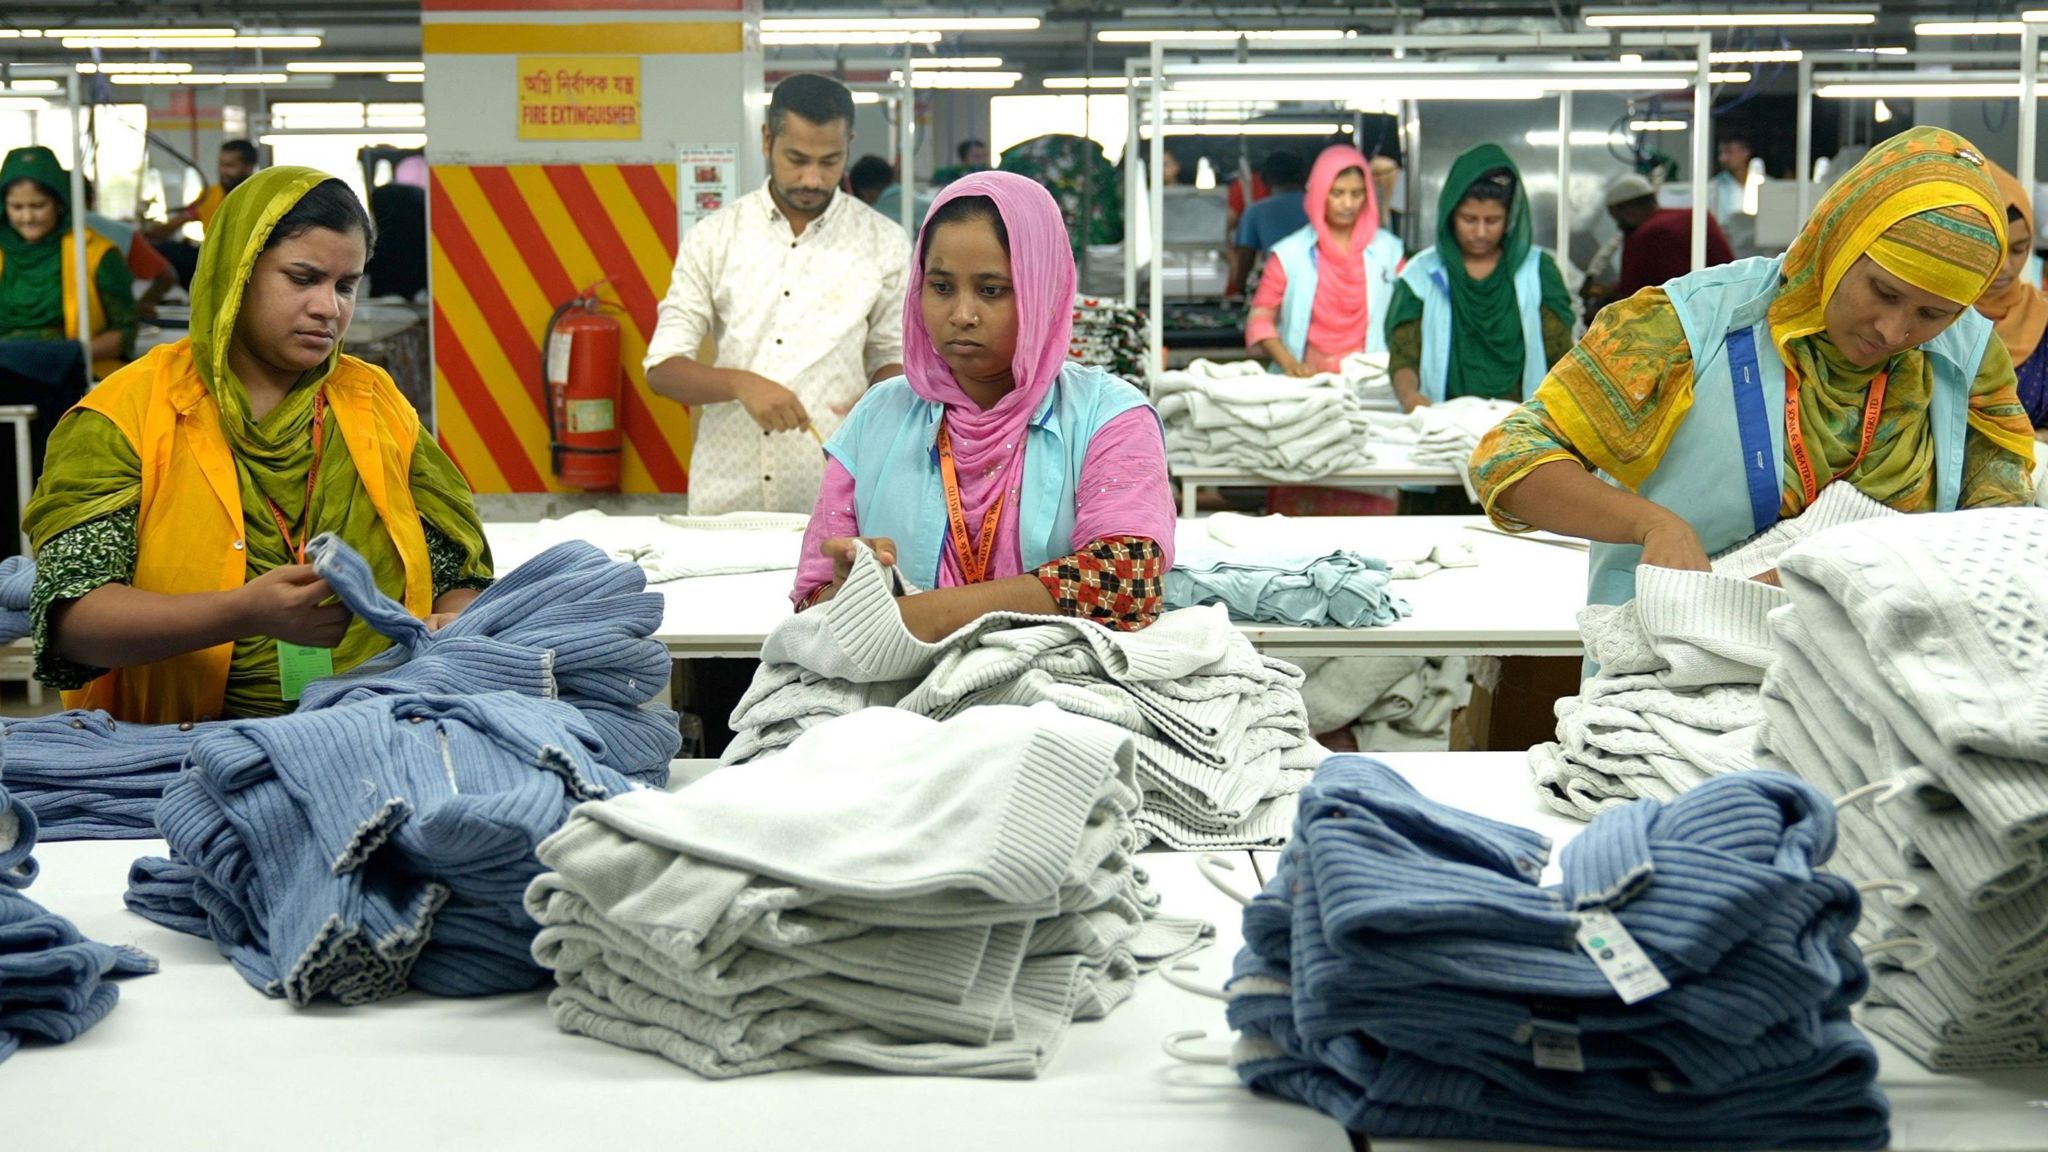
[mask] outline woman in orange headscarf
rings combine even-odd
[[[2019,397],[2038,436],[2048,435],[2048,342],[2042,338],[2048,329],[2048,297],[2023,275],[2035,247],[2036,234],[2032,198],[2022,184],[2004,169],[1992,163],[1990,171],[2005,202],[2007,237],[2006,260],[1989,288],[1976,304],[1977,310],[1991,320],[2014,365]]]

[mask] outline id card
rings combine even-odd
[[[317,680],[330,677],[334,674],[332,650],[295,644],[281,640],[276,642],[281,698],[288,703],[300,700],[304,687]]]

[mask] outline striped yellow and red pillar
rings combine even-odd
[[[677,162],[682,148],[729,147],[738,155],[742,188],[758,183],[761,71],[756,0],[423,0],[423,34],[432,178],[430,220],[434,421],[440,440],[478,492],[540,492],[564,488],[552,474],[540,344],[554,308],[600,280],[604,299],[619,306],[626,380],[617,414],[623,433],[622,492],[686,492],[691,431],[687,410],[648,391],[640,365],[670,278],[678,236]],[[547,101],[572,107],[549,123]]]

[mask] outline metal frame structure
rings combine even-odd
[[[1146,165],[1151,237],[1161,233],[1164,212],[1165,94],[1175,76],[1227,77],[1245,80],[1397,80],[1489,78],[1527,81],[1538,86],[1587,71],[1589,62],[1557,59],[1559,52],[1618,53],[1625,49],[1676,48],[1692,52],[1696,65],[1687,71],[1629,71],[1630,61],[1606,61],[1614,76],[1685,80],[1694,97],[1691,151],[1693,199],[1691,262],[1695,269],[1706,266],[1707,167],[1710,161],[1712,97],[1710,57],[1712,38],[1709,33],[1541,33],[1497,36],[1354,36],[1341,41],[1305,40],[1240,41],[1227,46],[1242,62],[1225,63],[1170,58],[1169,53],[1215,53],[1226,46],[1212,41],[1154,41],[1148,57],[1126,60],[1127,93],[1125,299],[1136,298],[1137,255],[1135,237],[1140,139],[1139,99],[1145,99],[1151,133]],[[1151,244],[1148,284],[1148,374],[1159,371],[1163,360],[1164,246],[1155,238]],[[1557,247],[1562,251],[1570,239],[1568,188],[1571,171],[1572,90],[1552,88],[1559,99],[1559,190]],[[1449,50],[1539,58],[1490,62],[1414,60],[1404,54],[1424,50]],[[1389,53],[1361,59],[1329,58],[1332,51]],[[1258,62],[1251,55],[1292,53],[1292,60]],[[1405,130],[1408,112],[1429,98],[1403,100]]]

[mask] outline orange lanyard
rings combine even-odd
[[[326,404],[324,390],[316,395],[313,405],[312,438],[313,457],[306,482],[306,493],[297,528],[300,539],[294,542],[294,527],[288,526],[281,510],[274,500],[266,495],[265,500],[288,550],[301,565],[305,563],[306,528],[310,520],[312,501],[319,471],[324,440],[324,420]]]
[[[948,430],[942,421],[937,438],[937,445],[945,491],[950,530],[965,583],[970,584],[982,582],[987,573],[997,532],[996,528],[1007,492],[1000,491],[983,519],[977,549],[969,539],[957,472]]]
[[[1786,369],[1785,427],[1788,452],[1800,478],[1805,505],[1812,505],[1819,490],[1805,449],[1798,407],[1798,380],[1790,367]],[[1829,484],[1853,471],[1870,449],[1877,429],[1888,382],[1888,372],[1879,374],[1871,385],[1864,415],[1859,446],[1855,456],[1845,467],[1830,477]]]

